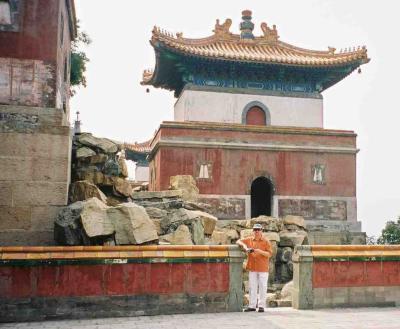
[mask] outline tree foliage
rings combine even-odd
[[[70,80],[70,84],[71,88],[70,92],[72,96],[76,93],[75,87],[81,86],[86,87],[87,84],[85,75],[86,69],[86,64],[90,61],[86,54],[82,49],[84,47],[90,44],[91,40],[87,33],[80,30],[79,21],[77,25],[78,34],[76,39],[72,42],[71,47],[71,61]]]
[[[397,221],[388,221],[385,226],[380,237],[378,239],[378,244],[400,244],[400,216]]]

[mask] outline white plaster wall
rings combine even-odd
[[[201,121],[212,122],[235,123],[242,123],[242,114],[243,110],[247,104],[253,101],[258,101],[262,103],[269,109],[271,117],[271,125],[280,126],[317,127],[323,128],[323,99],[258,95],[239,94],[218,92],[185,90],[175,104],[174,113],[174,117],[175,121]]]
[[[148,182],[149,180],[149,167],[141,166],[136,166],[135,171],[135,181],[144,182]]]

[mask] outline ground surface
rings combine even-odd
[[[244,328],[250,329],[254,328],[275,329],[306,329],[337,328],[356,329],[361,328],[378,329],[400,329],[400,308],[370,308],[336,309],[309,311],[300,311],[288,308],[267,309],[265,313],[232,313],[176,315],[148,316],[125,318],[114,318],[83,320],[73,320],[4,324],[0,324],[0,328],[11,328],[20,329],[24,328],[57,329],[71,328],[86,329],[155,329],[221,329]]]

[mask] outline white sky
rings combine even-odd
[[[291,1],[233,0],[204,0],[198,1],[160,0],[144,1],[122,0],[75,0],[82,28],[89,34],[93,41],[86,51],[90,61],[87,72],[88,88],[79,90],[71,102],[71,113],[80,110],[84,130],[98,136],[111,138],[122,141],[139,142],[149,139],[162,120],[173,120],[173,106],[175,99],[172,92],[151,88],[148,94],[140,83],[143,69],[154,67],[154,54],[149,42],[153,26],[157,25],[171,32],[183,32],[185,37],[203,37],[211,35],[217,18],[223,21],[227,18],[233,19],[231,30],[237,34],[243,8],[252,10],[256,36],[261,34],[260,23],[264,21],[270,26],[276,24],[281,40],[305,48],[325,50],[329,45],[338,49],[366,44],[371,62],[362,66],[362,74],[354,73],[324,92],[324,128],[355,130],[358,136],[357,179],[358,217],[368,235],[379,234],[386,221],[396,219],[400,214],[400,202],[399,107],[398,102],[400,69],[399,64],[400,2],[393,0],[370,1],[362,0],[295,0]]]

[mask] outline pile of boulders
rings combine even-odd
[[[72,183],[70,187],[69,200],[70,203],[86,200],[90,197],[96,197],[111,206],[130,201],[130,197],[132,193],[132,187],[130,183],[127,179],[128,173],[122,145],[109,139],[96,137],[89,133],[82,133],[74,136],[73,141],[72,163],[71,170],[71,179]],[[102,193],[98,193],[96,186]]]
[[[254,224],[261,224],[263,228],[263,235],[271,242],[273,254],[270,260],[269,269],[269,286],[271,291],[280,290],[284,284],[292,280],[293,274],[292,254],[295,246],[308,243],[307,234],[305,226],[304,218],[299,216],[288,216],[282,218],[278,218],[266,216],[261,216],[247,220],[218,221],[217,226],[211,237],[211,242],[218,244],[229,244],[233,243],[239,238],[246,238],[252,234],[252,228]],[[245,283],[247,280],[247,273],[244,273],[245,277]],[[247,291],[247,286],[244,287]]]
[[[202,245],[211,237],[217,222],[217,218],[203,211],[201,207],[194,202],[182,200],[183,191],[176,190],[157,192],[138,192],[133,195],[134,202],[121,203],[115,206],[109,206],[97,196],[84,201],[78,201],[69,205],[60,212],[55,223],[55,239],[58,244],[65,245],[121,245],[164,244],[193,244]]]

